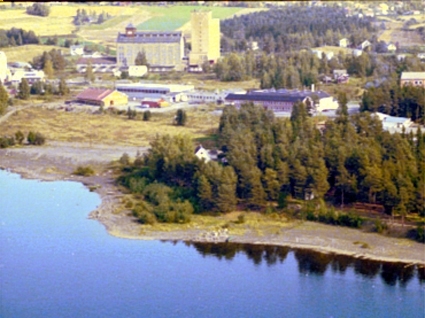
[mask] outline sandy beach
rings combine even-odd
[[[387,237],[382,235],[341,227],[303,221],[291,221],[284,224],[278,231],[268,232],[259,228],[248,228],[242,233],[236,233],[211,227],[182,226],[178,225],[164,230],[141,225],[126,211],[117,212],[117,208],[120,204],[122,194],[115,185],[113,171],[107,168],[111,160],[117,160],[125,151],[133,158],[138,150],[142,152],[147,149],[138,147],[115,147],[103,145],[92,145],[77,143],[61,143],[55,142],[39,147],[27,146],[16,148],[0,149],[0,168],[6,170],[17,173],[26,178],[50,181],[59,180],[68,180],[80,182],[91,188],[101,196],[102,204],[87,216],[102,223],[110,234],[117,237],[129,239],[152,240],[176,240],[196,242],[229,242],[284,246],[314,250],[320,252],[340,254],[359,258],[393,262],[400,262],[425,266],[425,245],[411,240]],[[96,168],[96,175],[88,177],[75,176],[71,174],[78,165],[90,165]]]

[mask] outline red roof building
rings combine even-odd
[[[77,95],[76,99],[80,102],[88,104],[103,106],[124,105],[128,104],[128,97],[124,94],[115,90],[93,88],[89,88]]]

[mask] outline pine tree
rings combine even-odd
[[[18,91],[19,90],[18,94],[18,98],[25,100],[29,98],[30,96],[30,88],[26,79],[24,77],[19,85]]]
[[[91,62],[89,62],[87,66],[86,72],[85,75],[85,79],[92,83],[95,79],[95,75],[94,75]]]
[[[148,66],[148,64],[145,52],[143,51],[139,52],[138,53],[135,60],[135,65],[144,65]]]
[[[4,114],[5,113],[8,106],[8,103],[9,97],[7,92],[3,85],[0,82],[0,115]]]
[[[187,116],[185,111],[181,109],[178,109],[176,115],[176,125],[181,126],[185,126],[187,121]]]
[[[59,95],[64,96],[70,93],[68,92],[70,91],[68,87],[64,78],[61,78],[59,85],[58,91]]]
[[[50,79],[52,78],[54,74],[53,65],[52,61],[49,59],[47,59],[44,64],[44,66],[43,70],[46,76]]]

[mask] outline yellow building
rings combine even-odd
[[[169,71],[174,70],[179,71],[184,70],[184,65],[183,61],[184,53],[184,39],[181,31],[167,31],[163,32],[157,31],[137,31],[135,27],[131,24],[126,27],[126,33],[119,33],[117,39],[117,63],[118,67],[127,67],[135,65],[135,60],[139,52],[144,52],[148,63],[150,71]]]
[[[128,105],[128,96],[116,90],[104,89],[93,88],[89,88],[79,94],[76,98],[77,101],[82,103],[101,106],[107,106],[105,107],[113,106]]]
[[[191,52],[189,56],[189,62],[190,66],[201,66],[206,60],[214,63],[220,58],[220,20],[212,18],[212,11],[205,11],[195,10],[191,12]]]

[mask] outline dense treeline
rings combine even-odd
[[[410,118],[414,121],[423,124],[425,123],[424,115],[425,109],[425,89],[422,87],[417,87],[409,85],[401,87],[396,80],[383,82],[383,84],[377,87],[372,87],[366,90],[363,95],[361,105],[361,111],[377,111],[388,114],[393,116]]]
[[[360,56],[356,57],[351,55],[336,54],[329,61],[326,57],[318,58],[316,54],[308,51],[298,52],[287,52],[283,54],[278,54],[270,55],[263,52],[256,56],[252,51],[248,51],[243,54],[231,53],[219,60],[214,67],[214,71],[218,79],[222,81],[239,81],[254,78],[260,79],[260,84],[261,88],[298,88],[311,85],[318,82],[322,75],[332,76],[332,71],[336,69],[346,69],[350,76],[363,77],[369,77],[379,80],[384,80],[394,73],[400,77],[401,72],[406,71],[425,71],[425,64],[421,63],[417,57],[406,57],[402,62],[391,56],[364,53]]]
[[[289,50],[296,50],[327,45],[338,46],[339,40],[345,37],[349,39],[352,44],[356,46],[367,39],[371,40],[373,35],[376,31],[369,18],[358,18],[354,16],[346,17],[346,13],[343,8],[335,7],[318,7],[314,8],[298,6],[286,6],[288,7],[252,13],[248,15],[243,15],[221,21],[221,30],[224,35],[222,45],[226,50],[228,43],[227,39],[238,40],[240,48],[246,47],[249,41],[258,41],[262,49],[268,53],[281,52]]]
[[[32,30],[28,31],[18,28],[13,28],[9,30],[0,29],[0,47],[19,46],[29,44],[39,44],[40,40]]]
[[[263,210],[273,202],[277,202],[280,208],[285,208],[289,198],[301,199],[323,199],[336,205],[342,205],[359,201],[364,202],[382,204],[388,214],[404,216],[414,211],[424,215],[425,159],[425,135],[419,130],[416,135],[390,134],[382,130],[381,122],[366,113],[348,118],[345,95],[341,95],[339,101],[342,106],[337,119],[327,121],[325,130],[321,133],[309,118],[304,103],[295,104],[291,119],[277,119],[271,111],[248,104],[237,110],[233,107],[226,107],[221,118],[218,132],[220,146],[224,153],[226,165],[215,162],[206,163],[196,158],[193,146],[188,138],[164,136],[156,138],[146,157],[140,158],[131,167],[127,167],[125,175],[119,181],[133,192],[142,195],[145,200],[134,208],[134,212],[144,224],[158,220],[168,222],[187,222],[192,212],[212,211],[221,212],[233,211],[236,207]],[[356,227],[361,219],[335,215],[330,221]],[[329,214],[320,213],[315,216],[313,210],[312,219],[329,218]]]
[[[78,26],[81,25],[95,23],[100,24],[113,17],[109,14],[110,13],[104,12],[98,14],[94,11],[88,13],[85,9],[77,9],[76,15],[73,20],[73,23]]]
[[[26,9],[26,13],[32,15],[40,16],[42,17],[46,17],[49,15],[50,11],[50,7],[44,4],[40,3],[34,3],[34,4]]]
[[[65,59],[61,53],[60,50],[53,49],[48,52],[44,51],[42,55],[37,56],[33,58],[32,65],[35,69],[45,69],[47,64],[49,68],[51,67],[55,70],[61,70],[65,69],[67,63]],[[46,72],[49,73],[49,70]]]

